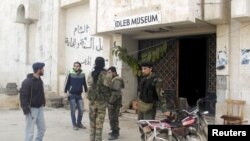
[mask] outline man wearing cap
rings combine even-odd
[[[32,65],[34,73],[28,74],[27,77],[22,83],[20,91],[20,101],[21,107],[25,116],[26,121],[25,136],[25,141],[33,141],[34,131],[34,127],[36,124],[37,128],[37,135],[35,139],[35,141],[42,141],[46,129],[45,127],[45,123],[43,111],[43,107],[45,106],[45,99],[43,83],[41,76],[43,76],[44,72],[44,68],[45,64],[40,62],[37,62]]]
[[[145,63],[141,63],[141,65],[142,73],[143,77],[140,83],[139,88],[140,95],[139,96],[140,101],[144,102],[145,103],[151,104],[153,105],[152,108],[147,111],[139,111],[138,116],[138,120],[151,120],[155,119],[157,103],[159,102],[161,106],[162,112],[165,114],[163,115],[169,116],[170,113],[168,112],[167,111],[166,99],[162,93],[161,87],[162,83],[162,80],[159,78],[157,76],[153,71],[153,63],[149,62],[143,62]],[[142,130],[140,129],[142,141],[146,140],[145,139],[145,136]]]

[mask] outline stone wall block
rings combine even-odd
[[[6,94],[9,95],[17,95],[18,93],[17,84],[15,83],[7,83],[6,88]]]
[[[63,107],[63,97],[58,95],[54,92],[45,92],[46,102],[46,106],[49,107],[58,108]]]

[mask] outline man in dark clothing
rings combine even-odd
[[[104,67],[105,67],[105,59],[102,57],[96,57],[95,62],[94,70],[88,75],[88,79],[87,80],[89,88],[88,96],[89,104],[89,110],[90,130],[90,141],[102,141],[103,124],[104,124],[106,112],[107,103],[108,103],[110,96],[110,89],[112,82],[112,75],[108,74]]]
[[[37,62],[32,65],[34,73],[32,74],[28,74],[27,77],[22,83],[20,91],[20,99],[21,107],[25,116],[26,120],[25,139],[25,141],[33,141],[34,127],[35,123],[37,127],[37,135],[35,139],[35,141],[42,141],[45,131],[45,123],[43,111],[43,107],[45,106],[45,97],[44,93],[43,82],[39,76],[43,76],[44,72],[44,68],[45,64],[40,62]]]
[[[145,62],[141,64],[141,66],[143,78],[140,83],[139,89],[140,93],[139,98],[142,102],[150,104],[154,104],[153,105],[152,109],[148,110],[149,111],[143,112],[139,111],[138,116],[138,120],[153,120],[155,119],[157,104],[157,102],[159,102],[161,106],[162,112],[165,114],[163,115],[169,116],[170,113],[168,112],[167,111],[166,99],[163,94],[161,89],[162,81],[161,79],[157,77],[155,73],[153,73],[153,64],[150,62]],[[140,128],[141,135],[141,139],[144,141],[145,141],[145,136],[142,130]]]
[[[82,128],[85,129],[87,128],[82,124],[83,108],[83,100],[81,95],[83,91],[83,86],[86,93],[87,91],[87,87],[85,75],[82,71],[81,69],[81,65],[79,62],[75,62],[74,64],[74,68],[70,70],[70,71],[66,79],[66,83],[64,91],[69,100],[70,104],[71,116],[73,127],[74,130],[78,130],[78,128]],[[76,107],[78,109],[78,113],[77,120],[75,114]],[[66,93],[69,92],[69,94]]]

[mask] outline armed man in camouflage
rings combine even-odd
[[[142,73],[143,77],[140,83],[139,90],[140,93],[139,98],[142,101],[146,103],[150,103],[154,105],[153,106],[152,109],[151,109],[146,112],[140,112],[139,110],[138,116],[138,120],[151,120],[155,119],[157,106],[157,102],[160,102],[161,108],[164,115],[169,116],[170,113],[168,112],[167,111],[166,99],[162,92],[161,86],[162,84],[162,80],[159,78],[157,76],[154,72],[153,74],[153,64],[150,62],[143,62],[145,63],[141,63],[141,65]],[[142,130],[140,128],[141,136],[142,141],[145,141],[145,136]]]
[[[94,71],[92,71],[88,77],[87,82],[89,87],[88,96],[87,95],[89,102],[89,109],[90,129],[90,141],[102,141],[102,137],[103,125],[106,113],[107,104],[109,100],[111,91],[110,92],[110,88],[112,83],[112,77],[110,73],[109,75],[105,69],[104,70],[105,65],[105,61],[103,57],[97,57],[95,60],[95,64]]]
[[[120,131],[119,124],[119,120],[120,108],[122,105],[122,92],[121,90],[125,87],[124,80],[118,75],[115,67],[111,67],[108,69],[108,73],[112,74],[112,80],[111,95],[109,101],[108,109],[110,124],[112,132],[108,134],[110,135],[109,141],[110,140],[114,140],[118,138],[119,134],[119,129]]]

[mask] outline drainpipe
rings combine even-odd
[[[229,36],[228,47],[228,61],[229,59],[228,64],[228,70],[229,68],[228,73],[228,95],[226,99],[231,99],[231,79],[232,79],[231,75],[232,75],[231,65],[232,61],[231,63],[232,54],[231,49],[232,51],[231,47],[233,46],[231,46],[232,40],[231,42],[232,37],[231,32],[232,32],[231,17],[231,1],[226,5],[228,10],[228,15],[227,15],[229,19],[229,30],[228,28],[229,32],[228,30],[229,35],[227,36]]]

